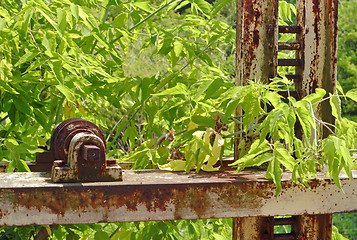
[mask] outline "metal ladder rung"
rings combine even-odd
[[[301,27],[299,26],[293,25],[295,26],[279,26],[279,33],[301,33],[302,31],[301,32]]]
[[[302,64],[301,59],[278,59],[278,66],[301,66]]]
[[[296,42],[279,42],[278,45],[278,50],[300,50],[301,48],[301,47],[300,43]]]

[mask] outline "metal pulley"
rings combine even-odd
[[[72,118],[74,119],[69,119],[57,125],[53,131],[50,142],[50,151],[54,161],[51,172],[51,178],[53,182],[72,182],[107,181],[122,181],[122,168],[117,164],[116,160],[106,159],[106,142],[102,131],[92,122],[78,118]]]

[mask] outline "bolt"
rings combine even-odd
[[[83,145],[82,148],[82,155],[84,160],[89,161],[95,161],[99,159],[100,152],[100,148],[94,145]]]

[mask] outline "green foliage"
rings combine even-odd
[[[273,82],[267,86],[252,82],[249,86],[239,87],[241,93],[236,96],[234,101],[240,104],[245,112],[243,118],[242,127],[245,138],[241,139],[240,150],[240,158],[230,165],[237,166],[237,172],[247,167],[258,166],[268,162],[266,178],[273,180],[277,187],[276,196],[281,191],[281,175],[285,169],[292,172],[292,180],[296,183],[307,186],[310,177],[317,177],[317,171],[327,165],[330,176],[340,188],[339,175],[342,170],[352,179],[352,170],[354,163],[350,149],[355,148],[357,136],[357,123],[341,117],[340,95],[335,94],[323,99],[326,93],[323,89],[317,89],[316,92],[298,101],[290,97],[284,100],[276,92],[279,88],[279,82]],[[320,103],[329,100],[332,108],[332,115],[336,118],[335,127],[318,119],[317,109]],[[297,122],[302,126],[303,138],[299,139],[295,127]],[[326,138],[322,139],[322,128],[327,128],[333,134]],[[246,111],[245,106],[250,104],[257,105],[256,110]],[[345,94],[351,99],[355,99],[355,90],[351,90]],[[247,145],[248,137],[253,144]],[[250,131],[256,134],[252,139]],[[271,110],[267,111],[269,105]]]
[[[339,234],[341,234],[349,239],[356,239],[357,235],[357,224],[356,226],[357,218],[357,213],[342,213],[340,214],[334,214],[333,217],[333,222],[334,226],[338,229]],[[334,239],[346,239],[344,238],[337,238],[341,236],[339,236]]]
[[[72,117],[83,117],[98,124],[106,132],[110,153],[117,157],[129,153],[144,141],[160,135],[172,128],[178,132],[193,119],[208,118],[212,115],[206,110],[214,106],[218,88],[227,89],[234,80],[221,68],[222,64],[221,58],[233,57],[230,50],[234,43],[235,35],[231,25],[216,19],[216,13],[233,3],[229,1],[218,1],[213,6],[204,1],[191,1],[191,12],[181,16],[174,12],[189,2],[168,1],[151,5],[147,2],[127,1],[123,2],[94,0],[85,2],[71,1],[54,1],[48,4],[41,0],[17,2],[5,1],[1,9],[0,50],[2,57],[0,61],[0,100],[1,134],[2,144],[1,158],[15,161],[9,171],[22,166],[23,160],[34,159],[33,146],[44,145],[54,125],[65,119]],[[12,139],[23,144],[20,156],[12,157],[8,142]],[[146,65],[151,66],[160,60],[162,67],[152,71]],[[146,57],[145,62],[138,64],[135,60],[141,56]],[[133,66],[142,66],[139,73]],[[212,55],[218,49],[220,54]],[[171,95],[179,97],[171,99]]]
[[[338,79],[342,86],[345,90],[349,90],[357,87],[357,42],[356,38],[357,34],[357,30],[356,25],[357,21],[357,17],[354,13],[357,9],[356,0],[341,0],[339,7],[339,13],[338,52]],[[352,118],[357,115],[357,105],[355,102],[344,100],[342,102],[343,109],[343,113],[348,116],[352,116]]]

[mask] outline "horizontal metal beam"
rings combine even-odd
[[[300,26],[279,26],[279,33],[301,33],[302,30]]]
[[[300,50],[301,47],[300,43],[296,42],[279,42],[278,45],[278,50]]]
[[[301,66],[302,61],[300,60],[302,59],[278,59],[278,66]]]
[[[223,171],[211,173],[176,173],[153,170],[144,170],[132,171],[128,170],[123,172],[123,182],[64,183],[58,184],[50,182],[49,173],[0,173],[0,225],[74,224],[79,223],[120,222],[162,220],[240,217],[315,214],[357,211],[357,171],[353,172],[354,181],[352,182],[345,176],[341,176],[341,184],[345,192],[344,194],[334,183],[320,175],[319,179],[310,181],[310,189],[295,184],[288,180],[289,174],[283,173],[282,190],[276,199],[275,194],[275,185],[264,178],[264,172],[256,172],[248,171],[237,173],[230,171]]]

